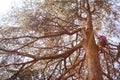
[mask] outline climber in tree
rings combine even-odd
[[[107,40],[105,36],[99,36],[97,37],[99,41],[98,42],[98,47],[99,49],[107,47]]]

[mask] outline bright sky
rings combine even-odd
[[[12,6],[16,4],[17,3],[19,3],[17,2],[21,0],[0,0],[0,15],[1,15],[9,11],[11,7]]]
[[[13,1],[14,0],[0,0],[0,15],[4,13],[9,10],[10,7]]]

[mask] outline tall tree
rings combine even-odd
[[[5,79],[12,80],[16,79],[27,80],[25,79],[32,80],[38,79],[45,80],[72,80],[76,79],[81,80],[119,80],[120,72],[120,62],[119,58],[120,52],[119,44],[114,41],[111,43],[108,35],[112,36],[113,35],[118,34],[117,37],[119,37],[119,31],[117,31],[118,27],[120,13],[119,12],[119,3],[115,3],[118,1],[110,0],[34,0],[28,0],[19,8],[13,8],[13,12],[11,11],[9,18],[9,22],[13,23],[20,26],[14,27],[7,26],[1,28],[0,43],[0,53],[1,57],[0,66],[0,70],[1,74],[0,78],[4,80]],[[105,42],[104,46],[102,46],[101,38],[99,34],[101,34],[104,33],[104,37],[108,37]],[[98,42],[99,44],[95,44]]]

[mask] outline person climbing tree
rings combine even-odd
[[[98,47],[99,49],[107,47],[107,41],[106,36],[98,36]]]

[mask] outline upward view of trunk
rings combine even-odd
[[[98,53],[98,51],[95,41],[94,36],[94,32],[92,28],[87,32],[88,33],[87,36],[86,44],[87,42],[86,47],[86,56],[88,68],[88,80],[104,80],[102,78],[102,74],[100,65],[100,61]],[[87,26],[92,27],[92,23],[91,20],[88,20],[87,24],[88,22]]]
[[[103,80],[102,75],[100,64],[100,58],[99,60],[98,50],[95,42],[94,35],[93,27],[92,22],[92,15],[90,9],[89,1],[87,0],[86,0],[87,2],[87,20],[86,24],[87,28],[87,34],[86,32],[87,36],[86,34],[87,38],[85,43],[86,43],[85,49],[86,47],[85,51],[86,49],[86,57],[88,68],[88,80]]]
[[[94,36],[94,32],[92,31],[91,30],[90,34],[87,46],[86,47],[86,56],[88,68],[88,80],[104,80],[102,78],[102,74],[100,64],[99,55],[98,57],[98,52],[95,42]]]

